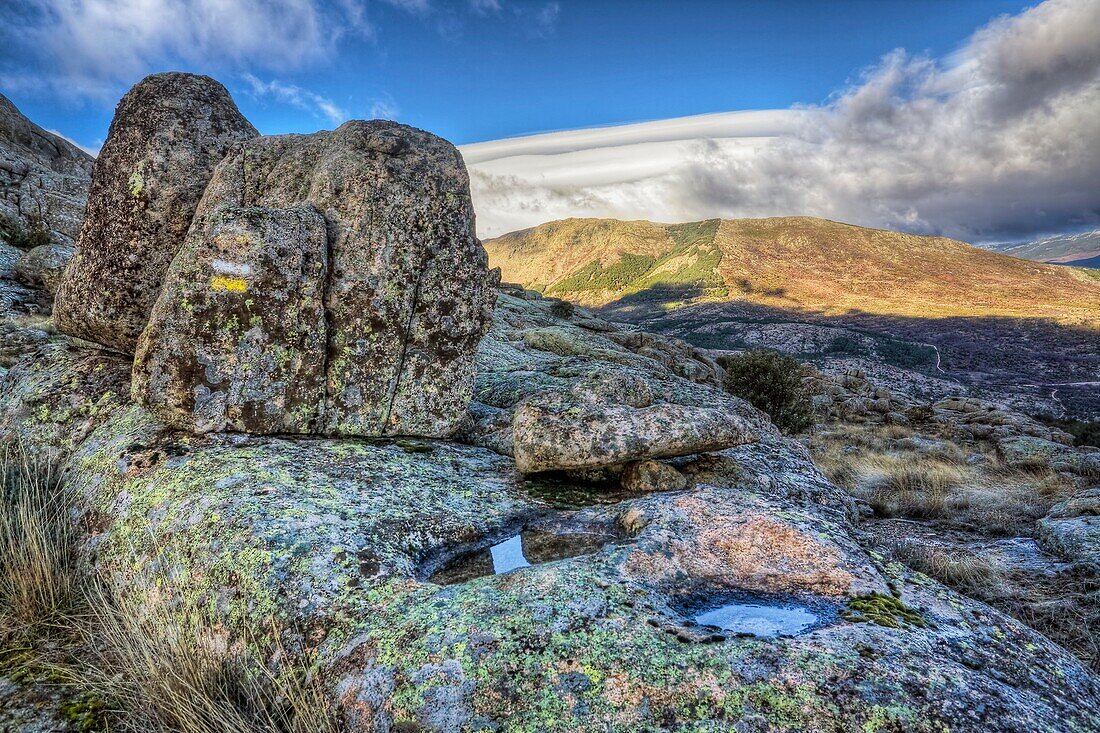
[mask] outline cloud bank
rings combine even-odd
[[[366,17],[364,0],[145,0],[25,0],[0,8],[0,38],[12,52],[9,59],[21,59],[19,66],[0,69],[6,88],[46,88],[52,94],[116,100],[120,84],[124,88],[149,72],[178,62],[207,64],[215,67],[287,70],[326,59],[332,53],[338,39],[352,35],[371,37],[375,30]]]
[[[1018,15],[999,18],[976,32],[958,52],[945,59],[932,59],[896,50],[863,74],[858,84],[837,93],[827,105],[796,109],[718,114],[598,129],[556,133],[463,146],[470,170],[480,235],[486,237],[571,215],[682,221],[712,217],[742,217],[808,214],[872,226],[946,235],[973,241],[1010,239],[1100,222],[1100,0],[1050,0]]]

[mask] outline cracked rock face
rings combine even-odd
[[[167,274],[163,290],[138,345],[132,387],[133,395],[166,423],[199,432],[232,430],[259,433],[308,433],[316,426],[324,403],[325,317],[322,301],[322,285],[327,265],[326,221],[311,206],[303,205],[288,209],[218,207],[196,220],[189,238]]]
[[[355,121],[330,132],[257,138],[237,147],[215,171],[185,244],[172,265],[137,351],[133,395],[171,425],[201,432],[232,430],[254,433],[286,432],[370,436],[393,435],[447,436],[454,432],[473,393],[474,351],[490,321],[494,294],[483,247],[475,237],[468,179],[460,154],[450,143],[424,132],[386,121]]]
[[[87,199],[93,162],[92,157],[74,145],[29,121],[4,95],[0,94],[0,214],[18,221],[25,227],[38,223],[49,230],[55,242],[70,245],[77,239]]]
[[[146,323],[168,267],[181,246],[210,175],[232,145],[259,134],[238,110],[223,85],[208,77],[174,72],[148,76],[121,99],[93,173],[89,201],[75,257],[61,282],[54,309],[57,326],[63,332],[131,354]]]

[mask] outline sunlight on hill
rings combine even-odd
[[[786,217],[762,219],[717,220],[671,225],[640,221],[573,219],[552,222],[485,242],[492,265],[501,267],[503,279],[592,307],[623,300],[656,306],[708,300],[738,300],[831,315],[856,312],[907,317],[990,316],[1051,319],[1100,327],[1100,282],[1085,271],[1032,262],[974,247],[955,240],[859,227],[810,217]]]

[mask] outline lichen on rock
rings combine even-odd
[[[59,330],[131,355],[158,295],[164,275],[183,242],[200,199],[214,169],[233,144],[259,134],[241,114],[225,88],[212,78],[184,73],[151,74],[136,85],[121,99],[93,171],[89,201],[73,260],[60,284],[54,312]]]

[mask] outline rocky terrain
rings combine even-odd
[[[93,160],[90,155],[66,140],[39,127],[22,115],[7,97],[0,94],[0,216],[25,228],[39,226],[48,231],[55,244],[71,245],[75,242],[80,228],[87,199]]]
[[[763,413],[722,389],[723,373],[713,354],[679,339],[610,321],[582,307],[498,280],[475,237],[465,166],[447,141],[392,122],[355,122],[311,136],[254,137],[241,119],[223,154],[188,155],[205,119],[232,119],[232,99],[211,79],[170,73],[147,78],[122,101],[95,171],[89,214],[53,314],[4,310],[6,371],[0,384],[0,437],[29,454],[59,464],[71,496],[79,570],[108,597],[69,653],[61,688],[45,661],[67,635],[61,622],[37,639],[0,622],[0,730],[187,729],[181,709],[275,715],[231,684],[179,689],[199,659],[219,669],[256,669],[277,688],[297,679],[309,694],[264,698],[281,711],[272,730],[429,731],[808,731],[1084,731],[1100,729],[1100,677],[1083,650],[1066,650],[1012,614],[947,586],[882,549],[874,497],[840,474],[820,444],[782,435]],[[899,425],[948,432],[1023,468],[1044,462],[1066,498],[1043,515],[1042,552],[1085,572],[1095,563],[1094,452],[1067,446],[1067,436],[1010,410],[966,399],[934,401],[875,384],[865,372],[806,376],[824,424]],[[161,141],[143,121],[166,114],[177,133]]]
[[[805,217],[758,220],[710,221],[679,225],[576,219],[550,223],[488,241],[491,264],[501,266],[503,277],[551,295],[598,307],[601,315],[687,340],[700,347],[722,350],[765,347],[816,360],[847,360],[845,366],[873,370],[884,364],[909,370],[904,379],[943,381],[945,387],[1055,415],[1089,419],[1100,416],[1100,349],[1100,281],[1090,270],[1029,262],[950,240],[874,230]]]
[[[73,253],[73,246],[80,228],[88,195],[92,158],[82,150],[31,122],[4,96],[0,94],[0,276],[0,303],[6,311],[25,312],[47,308],[59,284],[61,272]]]

